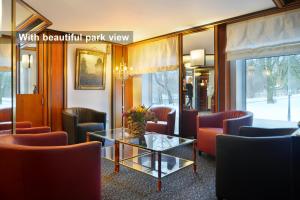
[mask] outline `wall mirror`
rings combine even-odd
[[[182,81],[183,79],[182,98],[183,110],[196,110],[199,112],[213,112],[215,107],[214,88],[215,79],[214,54],[214,29],[209,29],[204,31],[188,34],[183,36],[183,64]]]

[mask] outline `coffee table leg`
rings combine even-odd
[[[158,156],[158,174],[157,189],[159,193],[161,190],[161,152],[157,152]]]
[[[115,148],[115,165],[114,169],[115,173],[118,173],[119,171],[119,152],[120,154],[119,147],[119,142],[115,141],[114,148],[115,146],[114,150]]]
[[[155,151],[151,151],[151,170],[155,170]]]
[[[86,134],[86,142],[90,142],[90,133],[88,131]]]
[[[197,168],[197,166],[196,161],[197,163],[196,154],[197,150],[196,145],[197,144],[195,140],[193,143],[193,163],[194,161],[193,166],[193,171],[196,172]]]

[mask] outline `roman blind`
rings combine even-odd
[[[177,70],[179,66],[178,61],[178,36],[170,37],[159,40],[145,43],[137,44],[132,45],[128,47],[128,64],[129,68],[132,68],[132,74],[135,75],[150,73],[165,71]]]
[[[227,56],[227,60],[233,60],[264,57],[280,55],[284,55],[300,53],[300,9],[295,10],[249,20],[227,25],[227,45],[226,50]]]

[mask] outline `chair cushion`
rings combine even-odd
[[[99,131],[104,130],[104,124],[102,123],[80,123],[77,125],[78,131],[77,135],[78,141],[79,142],[85,142],[86,140],[86,132],[88,132]]]
[[[167,134],[167,122],[165,121],[157,121],[157,123],[150,121],[148,121],[146,125],[146,131],[150,132],[154,132],[163,134]]]
[[[215,156],[216,148],[216,135],[219,134],[223,134],[223,129],[221,128],[200,128],[198,129],[197,142],[197,146],[199,150],[204,152],[210,155]]]

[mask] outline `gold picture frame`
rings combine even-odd
[[[76,49],[76,68],[75,89],[78,90],[105,90],[106,67],[106,53],[100,51],[81,49]]]

